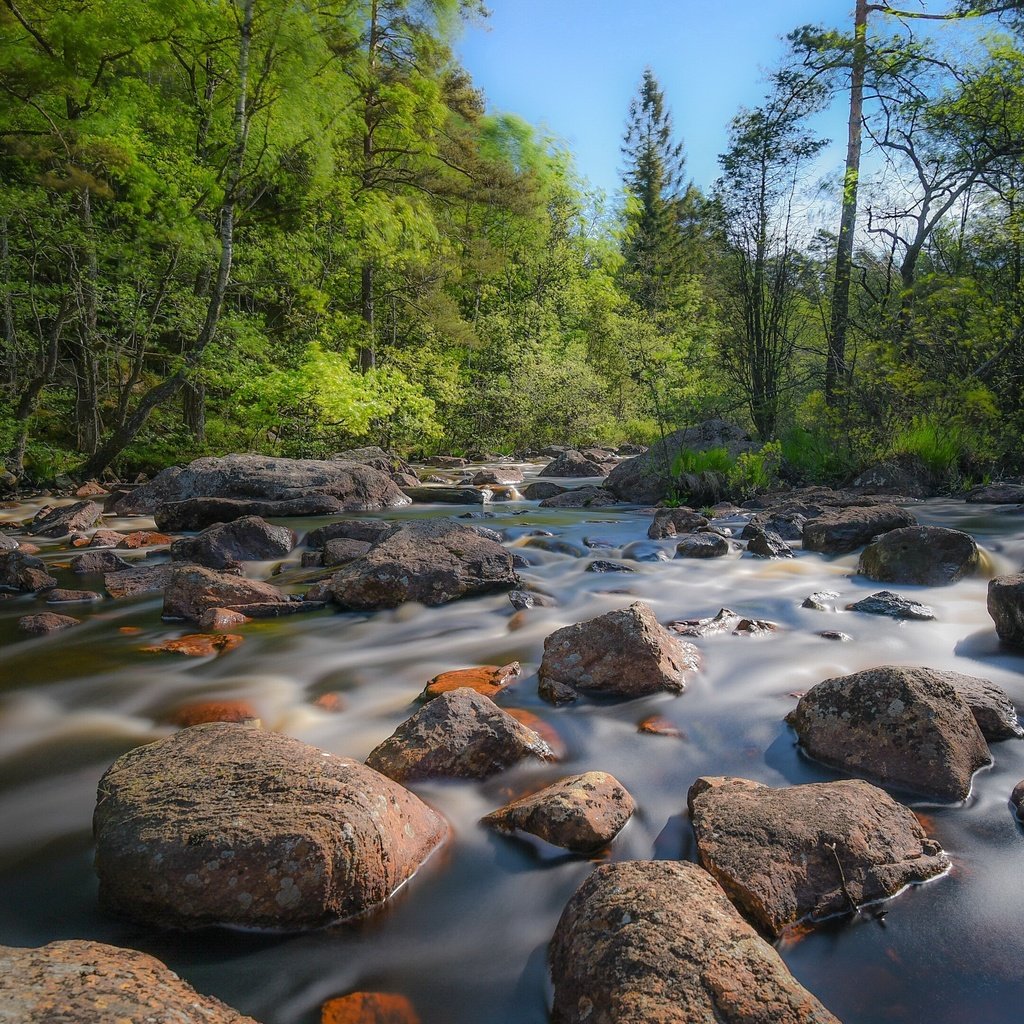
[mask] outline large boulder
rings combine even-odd
[[[295,547],[297,540],[295,532],[286,527],[273,525],[258,516],[247,516],[229,523],[208,527],[197,536],[174,541],[170,548],[171,559],[177,561],[186,561],[218,569],[236,561],[265,560],[285,557]]]
[[[744,921],[715,880],[699,865],[676,861],[628,861],[601,865],[583,882],[563,911],[548,952],[553,987],[552,1024],[839,1024],[838,1020],[792,977],[778,953]]]
[[[78,939],[56,941],[35,949],[0,946],[0,1020],[14,1024],[55,1024],[144,1022],[148,1024],[257,1024],[252,1020],[213,998],[201,995],[155,958],[139,951]]]
[[[969,794],[974,771],[992,762],[988,747],[971,709],[943,673],[925,668],[884,666],[822,681],[807,692],[787,718],[809,756],[830,766],[868,778],[886,786],[944,800],[964,800]]]
[[[743,778],[701,778],[691,787],[688,802],[700,863],[713,875],[744,914],[770,936],[777,937],[799,921],[855,911],[861,904],[891,897],[910,884],[920,883],[945,871],[951,863],[936,842],[928,838],[915,814],[877,787],[858,779],[774,789]]]
[[[56,587],[58,580],[47,572],[46,565],[40,558],[14,550],[0,555],[0,588],[9,589],[25,592],[39,591]]]
[[[859,474],[853,482],[852,487],[870,493],[898,494],[917,499],[926,498],[935,492],[935,476],[919,456],[906,454],[898,455],[869,467]]]
[[[570,478],[603,477],[607,475],[608,471],[604,465],[589,459],[576,450],[568,450],[561,453],[551,462],[542,469],[539,475],[543,477]]]
[[[540,503],[540,508],[577,508],[606,507],[619,504],[618,498],[612,493],[603,487],[595,486],[585,486],[564,491],[559,494],[543,499]]]
[[[103,506],[87,500],[42,511],[27,528],[26,532],[31,535],[58,538],[89,529],[103,514]]]
[[[505,832],[522,831],[536,836],[551,844],[581,853],[589,853],[609,844],[628,821],[635,808],[633,798],[617,779],[607,773],[592,771],[562,779],[537,792],[521,798],[485,816],[482,823]]]
[[[739,428],[722,420],[708,420],[696,426],[675,431],[656,443],[644,454],[622,462],[609,473],[605,486],[622,500],[641,504],[654,503],[667,497],[678,485],[678,460],[684,451],[703,451],[724,447],[732,457],[752,451],[758,446]]]
[[[999,482],[990,484],[976,486],[968,492],[965,500],[969,503],[1019,504],[1024,504],[1024,483]]]
[[[190,498],[160,506],[154,514],[156,524],[160,530],[177,531],[201,530],[219,523],[228,523],[250,516],[274,518],[334,515],[345,511],[346,504],[332,495],[316,494],[310,496],[280,500],[210,497]]]
[[[538,734],[505,712],[488,698],[467,687],[440,694],[397,728],[394,733],[372,750],[365,764],[399,782],[436,778],[486,778],[528,757],[555,760],[554,752]]]
[[[960,531],[938,527],[915,526],[891,530],[872,543],[861,553],[858,572],[871,580],[882,582],[939,586],[953,583],[977,570],[980,560],[980,552],[973,538]]]
[[[248,579],[201,566],[185,565],[172,571],[164,591],[162,617],[199,621],[205,611],[214,608],[225,608],[251,614],[250,607],[262,605],[290,604],[289,596],[270,584]]]
[[[909,512],[891,503],[865,506],[850,506],[827,511],[821,516],[806,524],[803,529],[803,549],[829,554],[848,553],[872,541],[876,536],[901,528],[917,525],[917,519]]]
[[[987,597],[987,610],[994,623],[999,639],[1010,646],[1024,648],[1024,572],[995,577],[989,582]]]
[[[412,875],[447,834],[443,819],[411,793],[366,766],[284,736],[243,725],[220,723],[193,727],[122,755],[100,779],[94,822],[100,903],[106,910],[142,923],[176,927],[219,925],[295,930],[360,915],[385,900]]]
[[[405,602],[414,601],[433,606],[460,598],[514,586],[518,582],[510,553],[499,543],[471,528],[441,519],[425,521],[411,521],[393,526],[367,554],[347,564],[332,577],[331,586],[335,601],[343,608],[357,610],[393,608]]]
[[[632,698],[664,691],[678,693],[684,690],[688,677],[698,670],[700,661],[696,648],[665,630],[658,622],[649,606],[640,601],[626,608],[613,611],[583,622],[563,627],[546,637],[539,674],[541,695],[556,702],[571,699],[579,692],[618,698]]]
[[[120,500],[114,510],[119,515],[152,513],[167,503],[188,499],[213,497],[274,500],[305,499],[313,495],[329,495],[340,500],[345,510],[352,511],[405,505],[409,502],[389,476],[371,467],[356,462],[297,460],[247,454],[200,458],[183,467],[170,467]]]

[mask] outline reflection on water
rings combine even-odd
[[[503,593],[434,609],[411,607],[373,615],[324,612],[246,625],[244,645],[222,658],[197,660],[143,654],[139,648],[189,630],[160,622],[158,596],[73,611],[85,624],[50,638],[18,640],[13,623],[40,603],[28,595],[0,599],[0,819],[7,824],[0,837],[0,943],[35,944],[66,937],[95,938],[152,951],[195,985],[268,1024],[312,1024],[323,999],[360,987],[402,992],[412,998],[426,1024],[539,1024],[546,1020],[544,950],[565,901],[591,868],[591,861],[488,833],[476,821],[514,794],[563,774],[598,769],[615,774],[635,796],[639,811],[609,851],[612,858],[694,857],[685,809],[686,789],[699,774],[734,774],[777,785],[837,777],[800,756],[781,718],[796,702],[791,695],[825,678],[889,662],[927,665],[991,677],[1024,706],[1023,658],[998,648],[985,607],[984,575],[947,588],[900,587],[900,591],[935,608],[937,622],[901,622],[844,612],[824,613],[801,608],[802,599],[815,590],[839,591],[838,608],[882,588],[855,577],[856,555],[830,559],[808,553],[786,562],[764,562],[734,553],[723,560],[628,562],[634,573],[586,573],[592,559],[621,560],[624,546],[645,539],[650,514],[631,509],[545,510],[527,501],[493,503],[475,522],[503,532],[507,543],[530,561],[522,580],[556,598],[558,607],[530,609],[509,629],[513,609]],[[118,753],[167,733],[166,715],[191,699],[231,698],[252,703],[266,726],[359,759],[408,715],[427,678],[447,669],[520,660],[524,671],[499,702],[530,709],[559,731],[568,749],[562,765],[522,765],[484,783],[436,783],[416,788],[452,822],[454,839],[385,909],[360,922],[300,936],[154,933],[104,918],[97,912],[89,832],[97,779]],[[963,807],[918,806],[955,862],[950,875],[851,920],[833,922],[780,950],[799,979],[847,1022],[1016,1022],[1024,957],[1024,837],[1007,807],[1008,792],[1024,775],[1024,744],[996,744],[994,768],[978,775],[971,799]],[[722,636],[699,639],[706,667],[683,696],[551,708],[536,697],[536,672],[545,636],[558,627],[638,600],[648,601],[662,621],[712,615],[722,606],[781,625],[768,639]],[[1017,570],[1024,560],[1024,520],[958,503],[933,501],[914,508],[923,523],[965,528],[987,549],[989,573]],[[579,558],[526,545],[529,532],[542,529],[578,549],[600,544]],[[638,734],[636,723],[656,713],[682,730],[685,739]],[[416,506],[385,518],[459,515],[460,508]],[[326,711],[312,702],[325,693],[339,694],[341,711]],[[69,553],[47,541],[42,556],[60,567]],[[854,643],[829,643],[815,633],[840,628]],[[296,589],[297,554],[277,580]],[[110,523],[116,528],[145,528],[145,519]],[[75,585],[99,588],[99,579],[75,578]],[[672,554],[674,541],[649,542]],[[321,521],[288,524],[302,532]]]

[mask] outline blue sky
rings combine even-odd
[[[853,0],[486,0],[492,14],[483,26],[469,26],[457,46],[461,59],[487,97],[490,109],[516,113],[535,125],[543,125],[575,153],[579,170],[594,184],[613,194],[619,189],[620,143],[630,100],[635,93],[645,64],[652,67],[661,85],[688,158],[688,174],[705,189],[718,175],[717,154],[725,147],[728,124],[741,105],[755,105],[764,94],[763,73],[785,52],[781,37],[793,28],[810,22],[845,28],[852,20]],[[823,132],[834,141],[819,164],[821,172],[840,174],[845,148],[845,127],[840,110],[822,121]],[[946,9],[942,2],[929,2],[928,10]],[[920,0],[905,0],[910,7],[917,7]],[[939,31],[957,31],[944,25]]]

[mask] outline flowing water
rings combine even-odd
[[[559,607],[533,609],[517,617],[503,593],[429,609],[411,606],[374,614],[320,612],[245,625],[243,646],[216,659],[145,654],[139,648],[191,630],[161,621],[159,594],[68,611],[85,621],[70,631],[32,641],[17,638],[16,617],[44,607],[31,596],[8,596],[0,610],[0,944],[35,945],[62,938],[92,938],[151,952],[194,985],[267,1024],[314,1024],[323,1000],[360,988],[402,993],[411,999],[425,1024],[540,1024],[547,1020],[546,945],[566,901],[594,863],[533,842],[496,835],[477,824],[481,816],[531,787],[577,771],[605,770],[624,782],[639,810],[604,857],[696,859],[685,803],[687,788],[701,774],[733,774],[775,785],[835,779],[837,774],[800,756],[783,718],[801,692],[822,679],[886,663],[918,664],[991,678],[1024,706],[1024,657],[999,648],[985,608],[986,579],[979,576],[946,588],[899,587],[900,592],[935,607],[937,622],[901,622],[849,612],[822,613],[800,607],[805,596],[822,588],[840,592],[839,607],[882,588],[855,576],[856,554],[831,559],[811,553],[771,563],[735,553],[724,559],[629,563],[634,573],[585,572],[594,558],[618,559],[625,544],[645,540],[651,512],[637,509],[546,510],[522,500],[491,504],[480,524],[502,531],[506,544],[530,559],[522,579],[557,598]],[[559,733],[566,750],[561,764],[523,764],[485,782],[438,782],[414,788],[450,820],[453,838],[385,907],[363,920],[297,936],[231,932],[161,933],[108,919],[97,910],[90,827],[97,780],[116,755],[171,731],[161,720],[183,702],[214,698],[244,699],[256,707],[264,726],[360,760],[416,708],[415,698],[429,678],[446,669],[520,660],[524,672],[498,703],[531,710]],[[979,774],[965,806],[913,805],[955,862],[944,877],[779,947],[793,973],[846,1023],[998,1024],[1019,1020],[1024,970],[1024,835],[1006,801],[1024,772],[1024,742],[994,744],[995,766]],[[683,695],[552,708],[537,697],[536,678],[544,637],[557,628],[633,602],[648,601],[661,621],[712,615],[721,607],[779,623],[778,633],[761,639],[722,635],[699,640],[705,667]],[[1024,560],[1024,517],[956,502],[931,501],[913,507],[922,523],[966,529],[984,546],[989,575],[1018,569]],[[61,572],[69,551],[52,541],[42,551],[66,587],[99,586],[100,581]],[[637,733],[637,723],[653,714],[664,716],[685,734],[678,738]],[[460,507],[421,506],[382,514],[387,519],[461,514]],[[583,556],[531,547],[537,529],[575,547]],[[325,693],[340,694],[341,711],[328,711],[312,702]],[[854,642],[832,643],[815,635],[825,629],[842,629]],[[25,504],[0,515],[22,520],[35,510]],[[105,522],[119,529],[146,528],[148,520]],[[301,532],[322,521],[286,522]],[[297,552],[279,579],[292,579]],[[273,571],[269,565],[250,566],[250,576]],[[674,542],[649,542],[672,553]]]

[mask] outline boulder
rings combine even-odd
[[[63,630],[80,624],[80,620],[70,616],[48,612],[27,615],[18,619],[17,626],[19,632],[32,636],[39,636]]]
[[[202,629],[218,632],[223,632],[233,627],[251,621],[249,617],[241,613],[228,609],[215,607],[207,610],[200,616],[198,623]]]
[[[625,546],[622,550],[622,557],[635,561],[648,562],[671,561],[671,555],[662,548],[653,543],[645,541],[635,541]]]
[[[476,505],[489,503],[492,497],[491,493],[485,489],[479,489],[469,486],[446,487],[436,486],[421,486],[404,489],[404,493],[413,501],[419,503],[434,503],[464,505]]]
[[[633,798],[617,779],[604,772],[591,771],[565,778],[539,791],[514,801],[484,817],[481,823],[505,832],[522,831],[534,835],[551,844],[579,853],[591,853],[610,843],[628,821],[636,807]]]
[[[607,475],[608,471],[606,467],[600,463],[592,461],[578,451],[570,449],[561,453],[551,462],[542,469],[539,475],[545,477],[579,478],[594,477],[603,477]]]
[[[915,526],[889,531],[872,543],[861,553],[858,572],[871,580],[882,582],[936,586],[951,584],[976,571],[980,562],[980,552],[973,538],[960,531],[938,527]]]
[[[331,461],[352,462],[369,466],[383,473],[391,475],[410,472],[409,467],[401,457],[378,446],[365,446],[345,450],[331,455]]]
[[[106,910],[144,924],[186,928],[215,925],[296,930],[360,915],[379,904],[407,880],[447,834],[443,819],[409,792],[365,766],[284,736],[241,725],[220,723],[196,726],[127,752],[100,779],[94,825],[100,905]]]
[[[123,559],[108,548],[94,551],[87,551],[74,556],[69,563],[71,572],[75,574],[84,575],[112,573],[132,569],[134,564]]]
[[[1016,706],[1006,691],[991,681],[950,671],[924,670],[948,683],[969,707],[985,739],[990,742],[1024,737],[1024,731],[1019,724]]]
[[[328,495],[313,495],[282,500],[211,497],[190,498],[161,505],[154,513],[155,523],[160,530],[181,531],[201,530],[219,523],[229,523],[248,516],[267,518],[332,515],[345,511],[347,505],[338,498]]]
[[[724,447],[732,457],[758,448],[740,428],[721,420],[708,420],[696,426],[675,431],[653,445],[646,453],[620,463],[608,475],[606,486],[621,500],[634,503],[653,504],[669,496],[678,483],[676,467],[683,451],[703,451]]]
[[[539,676],[541,695],[548,699],[559,693],[562,700],[569,696],[564,690],[618,698],[632,698],[664,691],[679,693],[684,690],[687,678],[699,669],[700,658],[696,648],[672,635],[659,624],[649,606],[638,601],[627,608],[609,612],[590,620],[561,628],[546,638]]]
[[[564,491],[560,494],[545,499],[540,502],[540,508],[575,508],[606,507],[619,504],[618,499],[610,492],[602,487],[592,486],[588,486]]]
[[[722,557],[728,554],[730,549],[729,541],[719,535],[712,533],[699,533],[682,537],[676,547],[676,558],[696,558],[701,559]]]
[[[116,547],[125,539],[126,535],[112,529],[100,528],[94,532],[89,541],[89,547],[100,548],[105,548]]]
[[[292,499],[307,499],[314,495],[325,495],[339,499],[345,511],[393,507],[408,504],[408,500],[386,473],[356,462],[299,460],[247,454],[200,458],[183,467],[170,467],[120,500],[114,508],[118,515],[151,514],[169,503],[195,498],[233,498],[284,501]],[[265,515],[269,513],[252,510],[248,514]]]
[[[405,602],[414,601],[433,606],[460,598],[514,586],[519,581],[513,568],[511,555],[501,544],[482,536],[474,529],[444,519],[396,523],[366,555],[346,565],[334,575],[331,585],[335,600],[343,608],[358,610],[393,608]]]
[[[195,537],[182,538],[171,543],[170,552],[172,560],[189,562],[217,569],[237,561],[266,560],[285,557],[295,547],[297,540],[295,532],[285,526],[274,526],[258,516],[247,516],[229,523],[210,526]]]
[[[58,581],[46,571],[46,565],[42,560],[30,554],[26,554],[20,551],[11,551],[0,555],[0,588],[11,589],[24,592],[40,591],[55,587]]]
[[[934,620],[935,616],[932,608],[906,598],[899,594],[889,591],[881,591],[846,606],[846,610],[885,616],[893,618],[926,621]]]
[[[869,467],[856,477],[852,484],[853,488],[862,490],[868,493],[900,494],[917,499],[927,498],[935,492],[935,476],[919,456],[905,454],[898,455]]]
[[[676,508],[665,508],[656,510],[653,521],[649,527],[647,535],[649,539],[662,539],[674,537],[680,534],[688,534],[708,525],[709,521],[705,516],[688,507],[678,507]]]
[[[447,469],[455,469],[462,468],[468,465],[468,460],[462,457],[444,456],[434,456],[424,460],[424,465]]]
[[[526,486],[522,491],[522,496],[528,500],[536,500],[541,501],[565,493],[567,489],[557,484],[546,481],[537,481]]]
[[[104,586],[110,596],[114,598],[130,597],[163,589],[169,584],[174,573],[181,568],[180,564],[165,563],[154,565],[141,565],[137,567],[106,573],[103,578]]]
[[[167,534],[154,531],[140,530],[131,532],[121,538],[117,546],[121,549],[134,550],[149,547],[170,545],[175,538]]]
[[[523,725],[484,696],[469,688],[461,688],[440,694],[397,728],[394,733],[372,750],[366,760],[368,766],[399,782],[438,778],[486,778],[528,757],[555,760],[554,752],[537,733]]]
[[[600,865],[583,882],[562,913],[549,948],[549,964],[553,989],[552,1024],[839,1024],[839,1020],[793,978],[778,953],[744,921],[715,880],[699,865],[677,861],[627,861]]]
[[[1014,647],[1024,648],[1024,572],[995,577],[989,582],[987,596],[987,610],[994,623],[998,637],[1004,643]]]
[[[963,801],[970,792],[973,773],[991,762],[988,747],[970,707],[941,673],[924,668],[885,666],[822,681],[806,693],[787,717],[809,756],[826,764],[892,787],[943,800]]]
[[[969,491],[965,500],[969,503],[1017,504],[1024,504],[1024,483],[999,482],[991,484],[977,486]]]
[[[593,573],[634,573],[636,570],[629,566],[622,563],[604,559],[591,561],[586,567],[585,571]]]
[[[490,485],[509,485],[523,482],[523,474],[517,467],[509,466],[485,469],[477,472],[472,479],[473,486]]]
[[[223,608],[240,611],[248,616],[253,605],[290,604],[290,598],[277,588],[267,583],[247,579],[200,566],[189,565],[173,568],[165,588],[162,614],[164,618],[184,619],[198,622],[206,611],[213,608]]]
[[[756,527],[743,532],[748,538],[747,550],[756,557],[768,559],[787,558],[794,558],[794,552],[780,535],[770,530]]]
[[[373,545],[369,542],[347,538],[337,537],[328,541],[325,545],[319,563],[329,567],[344,565],[366,555],[371,549]]]
[[[366,542],[373,544],[380,540],[393,528],[393,524],[383,520],[373,519],[357,519],[336,521],[310,531],[304,538],[305,545],[312,549],[324,548],[327,542],[334,539],[348,539]]]
[[[816,591],[802,601],[801,607],[808,609],[824,612],[835,612],[835,603],[840,597],[839,592],[829,591]]]
[[[103,600],[102,595],[94,591],[57,588],[46,591],[45,597],[47,605],[73,603],[95,603]]]
[[[90,940],[59,940],[38,948],[0,947],[0,1019],[15,1024],[70,1024],[90,1022],[166,1024],[257,1024],[252,1018],[244,1016],[214,998],[203,996],[151,955]]]
[[[806,508],[802,506],[788,507],[783,505],[773,509],[757,513],[750,519],[740,534],[740,539],[751,540],[761,531],[773,532],[786,541],[801,541],[803,537],[803,529],[808,519],[816,516],[808,516]]]
[[[29,535],[56,538],[65,537],[73,533],[91,528],[103,514],[102,505],[86,500],[67,505],[41,510],[40,514],[36,516],[26,530]]]
[[[540,592],[527,590],[513,590],[508,595],[510,602],[517,611],[537,607],[557,607],[558,603],[556,599],[549,595]]]
[[[803,531],[803,549],[829,554],[840,554],[850,552],[872,541],[876,536],[901,528],[917,525],[916,518],[909,512],[895,505],[883,504],[870,506],[853,506],[831,510],[805,525]]]
[[[889,898],[910,884],[920,883],[947,870],[951,862],[936,842],[928,838],[915,814],[880,789],[864,781],[852,780],[774,788],[736,778],[699,778],[690,789],[688,803],[700,864],[711,873],[746,917],[774,939],[800,921],[856,911],[862,904]]]
[[[188,703],[179,707],[166,716],[166,721],[179,728],[188,728],[198,725],[213,723],[246,723],[259,724],[259,715],[255,708],[247,701],[239,700],[212,700]]]

